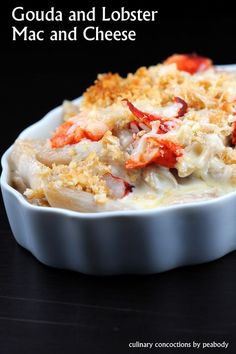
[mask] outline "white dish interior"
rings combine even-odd
[[[10,147],[2,157],[2,167],[1,186],[9,220],[17,242],[34,254],[42,262],[51,266],[69,269],[91,274],[152,273],[163,271],[184,265],[200,263],[216,259],[231,251],[236,249],[236,223],[234,213],[236,206],[236,191],[218,198],[206,201],[181,205],[175,205],[154,209],[144,210],[112,211],[96,213],[83,213],[57,208],[48,208],[32,205],[16,190],[10,185],[11,173],[9,163]],[[43,119],[24,130],[18,137],[25,138],[48,138],[48,131],[52,131],[60,124],[62,117],[62,108],[58,107],[49,112]],[[219,66],[219,69],[236,70],[236,65]],[[79,103],[81,98],[73,101]]]

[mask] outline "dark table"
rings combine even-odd
[[[204,353],[236,351],[235,335],[236,331],[236,252],[230,254],[219,260],[208,264],[174,270],[166,273],[148,276],[93,277],[67,271],[52,269],[41,264],[28,252],[15,243],[2,205],[0,209],[0,354],[23,354],[109,353],[147,352],[147,349],[129,349],[128,344],[137,342],[214,341],[219,342],[230,341],[230,349],[203,351]],[[72,98],[79,94],[92,80],[89,73],[81,77],[80,83],[77,88],[78,76],[73,74],[33,74],[27,75],[3,75],[1,82],[4,89],[4,116],[10,118],[6,120],[6,134],[1,133],[1,153],[9,145],[24,127],[39,119],[49,110],[60,103],[64,97]],[[169,352],[191,353],[191,349],[173,350]],[[152,352],[167,353],[168,349],[150,351]],[[10,97],[14,97],[14,103]]]
[[[147,349],[129,349],[129,343],[142,342],[167,342],[214,341],[219,342],[230,341],[230,349],[202,351],[206,353],[223,352],[229,353],[236,349],[235,335],[236,331],[236,285],[235,281],[236,253],[230,254],[219,260],[208,264],[184,268],[156,275],[146,276],[93,277],[67,271],[52,269],[39,263],[31,254],[15,243],[2,207],[1,209],[0,220],[0,354],[30,353],[38,354],[91,353],[118,353],[147,352]],[[188,349],[176,350],[159,349],[150,351],[159,353],[174,352],[189,353],[196,352]]]
[[[47,354],[100,353],[104,354],[117,353],[122,354],[135,352],[180,353],[202,352],[207,354],[236,352],[236,251],[217,261],[202,265],[174,270],[166,273],[147,276],[92,277],[68,271],[53,269],[42,265],[28,252],[15,243],[3,208],[0,204],[0,354]],[[139,40],[135,43],[82,43],[77,44],[63,43],[12,43],[10,37],[10,12],[1,12],[3,29],[0,33],[6,34],[1,44],[4,49],[2,57],[1,76],[1,119],[5,120],[1,131],[0,155],[11,144],[22,129],[38,120],[48,111],[61,103],[64,98],[72,99],[80,95],[93,80],[98,72],[118,71],[124,74],[135,69],[141,65],[150,65],[175,52],[196,52],[210,56],[218,63],[236,63],[235,38],[235,12],[231,11],[226,3],[205,4],[200,6],[195,2],[190,7],[178,2],[170,14],[170,5],[166,1],[167,9],[161,7],[158,25],[137,26]],[[199,341],[217,342],[230,341],[229,349],[181,350],[129,348],[129,343],[142,342],[191,342],[192,340]]]

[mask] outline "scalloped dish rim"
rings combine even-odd
[[[0,182],[2,187],[6,188],[23,206],[27,208],[45,212],[50,213],[66,214],[70,216],[76,217],[91,218],[98,218],[118,216],[137,216],[147,214],[151,214],[167,212],[172,210],[179,209],[200,208],[203,206],[215,204],[225,200],[230,199],[236,196],[236,191],[228,193],[219,197],[208,200],[195,202],[191,202],[183,204],[179,204],[167,206],[163,206],[150,209],[130,210],[124,210],[110,211],[90,213],[91,212],[80,212],[62,208],[48,207],[34,205],[29,203],[20,192],[15,189],[7,182],[10,177],[10,167],[8,161],[9,156],[11,152],[13,144],[4,152],[1,159],[2,171]],[[62,107],[61,105],[51,110],[42,118],[38,121],[31,125],[27,127],[19,134],[17,138],[26,137],[30,131],[43,123],[48,122],[57,114],[61,113]],[[215,67],[221,69],[223,68],[228,71],[236,71],[236,64],[230,64],[228,65],[220,65]],[[73,100],[72,102],[77,104],[81,101],[82,97],[80,97]]]

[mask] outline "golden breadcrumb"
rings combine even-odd
[[[236,164],[236,150],[230,147],[226,147],[223,152],[222,151],[221,157],[225,164],[231,165],[232,164]]]
[[[140,192],[144,201],[154,198],[159,204],[162,197],[166,199],[166,203],[173,203],[172,198],[186,192],[187,201],[191,191],[193,199],[201,192],[202,197],[213,198],[236,188],[236,73],[219,71],[214,67],[192,75],[187,72],[178,70],[176,64],[159,64],[148,68],[142,66],[135,73],[123,78],[117,73],[100,74],[94,84],[87,89],[79,106],[65,100],[63,107],[63,117],[65,121],[57,129],[52,138],[42,142],[26,141],[15,143],[12,156],[16,172],[13,181],[31,203],[42,205],[47,202],[45,191],[68,188],[70,193],[83,191],[91,194],[96,204],[104,204],[110,199],[121,199],[129,195],[136,202]],[[44,159],[38,158],[44,149]],[[154,140],[155,144],[149,142]]]
[[[107,159],[109,161],[119,161],[120,163],[124,163],[126,159],[125,153],[121,149],[120,143],[118,138],[113,135],[111,131],[108,131],[101,140],[102,146],[103,148],[101,153],[103,157]]]
[[[108,193],[108,189],[105,182],[102,177],[106,174],[111,172],[111,168],[110,165],[103,163],[99,158],[95,152],[91,152],[86,159],[79,161],[73,161],[68,165],[52,165],[51,175],[49,179],[50,184],[58,187],[62,186],[82,190],[91,193],[99,195],[106,194]]]
[[[82,110],[92,109],[90,107],[107,107],[119,102],[125,97],[133,101],[140,100],[147,100],[151,103],[158,105],[165,105],[172,100],[173,96],[180,96],[187,101],[189,106],[195,109],[210,108],[219,108],[220,102],[223,110],[229,109],[222,103],[235,99],[236,81],[236,73],[215,72],[214,68],[202,73],[191,75],[183,71],[179,71],[175,64],[167,65],[159,64],[148,68],[142,67],[133,74],[129,74],[125,79],[117,74],[100,74],[94,84],[87,89],[83,96]]]

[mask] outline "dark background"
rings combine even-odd
[[[234,337],[236,332],[236,287],[235,280],[236,258],[235,252],[214,263],[176,270],[159,275],[98,278],[60,270],[54,270],[40,264],[27,252],[18,246],[13,240],[3,207],[0,208],[0,354],[29,353],[113,353],[142,352],[141,349],[128,350],[128,343],[138,341],[170,341],[180,340],[188,342],[192,339],[199,340],[231,341],[230,349],[205,351],[203,352],[232,352],[236,350],[236,341]],[[157,23],[124,24],[115,26],[98,24],[103,28],[128,28],[137,30],[137,42],[103,42],[53,43],[11,42],[11,11],[16,6],[23,6],[27,9],[48,9],[52,6],[65,11],[69,9],[85,9],[99,4],[87,1],[65,2],[49,1],[44,7],[43,2],[32,2],[30,6],[22,1],[9,2],[0,11],[1,39],[1,100],[2,120],[0,154],[11,144],[22,129],[40,119],[47,111],[60,104],[64,98],[71,99],[79,96],[93,81],[99,72],[118,72],[124,75],[142,65],[151,65],[161,61],[174,52],[195,52],[212,58],[216,64],[236,63],[235,35],[236,22],[234,9],[231,1],[213,3],[209,1],[165,2],[156,1],[155,8],[148,0],[139,5],[127,1],[99,2],[100,6],[117,9],[121,6],[131,9],[141,8],[159,10]],[[49,30],[52,25],[30,23],[30,27]],[[158,350],[163,354],[168,350]],[[179,351],[189,353],[188,349]],[[89,24],[81,24],[82,28]]]

